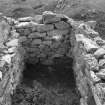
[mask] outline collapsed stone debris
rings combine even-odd
[[[105,84],[105,40],[101,39],[98,33],[99,32],[94,31],[94,27],[95,23],[94,21],[85,22],[81,21],[74,21],[73,19],[69,18],[66,16],[61,14],[57,14],[47,11],[48,12],[44,12],[42,16],[40,16],[40,20],[38,20],[36,24],[36,22],[35,17],[30,17],[20,18],[16,20],[11,18],[3,17],[2,18],[0,22],[0,76],[0,80],[1,78],[0,87],[0,104],[3,105],[11,105],[11,101],[10,95],[13,94],[13,91],[19,83],[21,79],[25,61],[26,62],[35,63],[40,62],[45,65],[50,65],[54,62],[53,61],[54,58],[58,58],[64,56],[71,57],[73,58],[75,62],[73,68],[74,72],[76,75],[76,82],[77,88],[81,94],[80,105],[89,105],[88,103],[93,100],[95,100],[96,105],[104,105],[105,103],[105,96],[104,98],[105,92],[104,90]]]

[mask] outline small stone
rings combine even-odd
[[[8,82],[10,78],[10,75],[7,73],[6,72],[4,76],[2,72],[2,77],[3,77],[1,82],[0,83],[0,96],[3,96],[4,92],[4,90],[7,86]],[[7,92],[11,91],[10,90],[10,87],[9,86]],[[10,103],[9,102],[9,104],[10,104]]]
[[[92,38],[98,37],[100,35],[96,34],[90,34],[88,35]]]
[[[101,40],[97,40],[96,43],[100,46],[101,46],[105,45],[105,41]]]
[[[2,72],[0,70],[0,80],[2,80],[3,76],[2,77]]]
[[[15,31],[17,30],[13,30],[12,32],[11,30],[12,38],[17,38],[21,35]]]
[[[47,36],[46,35],[45,40],[52,40],[52,37],[51,36]]]
[[[34,33],[32,33],[27,37],[30,38],[37,38],[46,37],[46,33],[32,32]]]
[[[53,60],[51,59],[43,59],[45,60],[41,60],[41,63],[45,65],[52,65],[53,64]]]
[[[85,100],[83,99],[85,98],[80,98],[80,105],[86,105],[87,104]],[[82,90],[82,89],[81,88],[81,90]]]
[[[28,28],[33,27],[38,25],[39,24],[34,22],[30,21],[32,22],[21,22],[15,25],[15,27],[16,29],[21,28]]]
[[[34,26],[31,28],[32,32],[36,32],[37,30],[37,26],[38,25]]]
[[[45,47],[45,45],[43,44],[41,44],[38,46],[40,50],[41,52]]]
[[[30,58],[34,57],[33,58],[37,56],[36,53],[32,52],[34,53],[30,53],[29,56]]]
[[[41,58],[45,58],[46,56],[46,54],[42,53],[40,53],[37,57]]]
[[[31,32],[30,28],[19,28],[15,30],[17,31],[16,32],[20,34],[20,36],[26,36],[30,34]]]
[[[84,60],[85,60],[89,69],[90,70],[95,71],[99,71],[99,67],[98,62],[95,57],[91,54],[88,54],[84,56]]]
[[[63,30],[55,30],[47,32],[48,36],[49,36],[53,38],[55,37],[53,36],[58,36],[67,35],[69,32],[69,30],[67,29]]]
[[[54,35],[56,36],[52,36],[52,40],[53,39],[57,41],[58,41],[62,39],[62,36],[60,35]]]
[[[94,31],[90,26],[84,23],[81,23],[78,28],[79,28],[85,31],[86,34],[90,35],[97,35],[95,36],[99,35],[98,32]],[[93,36],[91,36],[91,37],[92,37]]]
[[[34,45],[38,45],[42,43],[41,39],[34,39],[31,44],[33,46]]]
[[[22,56],[26,56],[26,49],[25,48],[21,46],[21,48],[19,45],[18,51],[21,55]]]
[[[22,46],[26,47],[31,45],[32,39],[28,39],[22,43],[19,43],[23,45]]]
[[[31,32],[30,28],[26,28],[25,30],[24,28],[22,35],[23,33],[23,36],[28,36]],[[20,32],[20,36],[22,36],[21,34]],[[32,26],[32,28],[33,28],[33,27]]]
[[[98,36],[94,38],[94,41],[100,46],[101,46],[105,45],[105,41],[103,39]]]
[[[14,40],[10,40],[10,41],[6,43],[6,46],[11,47],[18,46],[18,39],[12,39]]]
[[[50,46],[52,43],[52,41],[43,41],[43,43],[42,44]]]
[[[37,31],[35,35],[38,37],[46,37],[46,33],[37,33]]]
[[[94,54],[94,55],[97,59],[104,56],[105,54],[105,49],[103,48],[99,48]]]
[[[0,56],[1,56],[8,53],[8,48],[3,47],[5,48],[0,48]],[[0,47],[1,47],[1,46],[0,45]]]
[[[94,29],[96,25],[96,21],[89,21],[85,23],[88,25],[93,29]]]
[[[100,79],[105,79],[105,69],[101,69],[97,74],[96,72],[97,77],[102,78]]]
[[[28,38],[36,38],[36,37],[35,33],[30,33],[28,36]]]
[[[4,56],[3,56],[1,60],[3,60],[9,64],[11,63],[11,58],[15,55],[13,54],[8,54]]]
[[[94,92],[96,96],[95,96],[97,101],[97,105],[105,105],[105,100],[104,102],[105,96],[105,82],[100,82],[96,84],[95,84],[94,88]]]
[[[93,82],[97,82],[101,80],[93,71],[90,71],[90,75]]]
[[[99,59],[99,67],[102,68],[100,69],[105,68],[105,59],[101,59],[100,61]]]
[[[97,92],[101,94],[105,93],[105,83],[101,83],[101,82],[95,85],[95,86],[97,90]],[[104,98],[104,97],[103,96],[103,98]]]
[[[51,57],[54,58],[58,58],[63,57],[63,54],[55,54]]]
[[[62,55],[66,54],[66,48],[64,47],[59,47],[56,51],[56,53]]]
[[[99,47],[95,42],[90,39],[86,38],[83,34],[76,34],[76,39],[78,42],[82,42],[83,43],[85,48],[87,51],[87,52],[92,53],[94,53]]]
[[[61,42],[59,41],[57,42],[53,42],[51,46],[49,47],[54,50],[54,49],[58,49],[61,45]]]
[[[39,59],[36,57],[30,57],[29,59],[28,57],[28,62],[31,64],[35,64],[39,62]]]
[[[50,24],[46,25],[44,24],[40,24],[38,25],[37,26],[37,31],[39,32],[43,32],[50,31],[54,29],[54,25]]]
[[[35,17],[33,17],[33,21],[38,22],[36,23],[40,23],[42,20],[42,15],[35,15]]]
[[[16,51],[16,47],[12,47],[8,49],[8,53],[14,53]]]
[[[3,44],[3,42],[7,41],[9,37],[10,28],[8,27],[10,27],[5,21],[1,21],[0,19],[0,47],[4,47]]]
[[[19,28],[15,30],[17,31],[16,32],[20,34],[21,34],[21,37],[24,33],[24,29],[23,28]],[[13,31],[13,33],[14,33],[14,32]]]
[[[19,23],[16,25],[15,26],[16,30],[18,28],[23,28],[30,25],[30,23],[28,22],[23,22]]]
[[[43,14],[43,23],[46,24],[53,23],[57,22],[61,20],[61,17],[57,17],[56,14],[55,14],[50,11],[45,11]]]
[[[19,43],[21,43],[27,41],[27,37],[26,36],[22,36],[20,37],[19,38]]]
[[[58,29],[62,29],[60,30],[66,29],[70,27],[69,24],[64,22],[65,21],[61,21],[56,23],[55,22],[55,27]]]
[[[30,22],[32,19],[32,17],[21,17],[23,18],[18,18],[18,21],[21,22]]]
[[[30,47],[26,48],[26,52],[31,53],[35,52],[35,53],[39,52],[39,50],[36,46],[34,47]]]
[[[0,68],[4,68],[2,67],[4,66],[6,62],[4,60],[0,60]]]

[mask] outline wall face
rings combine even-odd
[[[73,52],[76,62],[74,65],[74,70],[78,76],[77,77],[77,86],[80,91],[81,95],[84,98],[80,100],[81,104],[86,105],[104,105],[104,78],[102,78],[102,74],[104,77],[104,66],[102,62],[104,62],[104,58],[105,48],[104,50],[105,41],[101,39],[98,33],[93,30],[94,28],[94,27],[92,28],[90,23],[95,23],[93,21],[87,22],[88,25],[84,24],[85,23],[80,24],[79,27],[75,28],[78,30],[74,32],[76,40],[76,44],[74,44],[75,48],[74,46]],[[92,97],[94,97],[94,101],[93,99]],[[90,27],[88,26],[89,25],[90,25]],[[101,64],[103,65],[100,65]]]
[[[44,63],[48,64],[46,63],[52,62],[53,59],[65,56],[69,56],[70,50],[70,36],[71,28],[70,24],[66,22],[66,20],[63,21],[63,16],[60,20],[59,14],[58,16],[51,15],[53,16],[48,15],[47,16],[43,16],[43,21],[41,20],[43,24],[38,24],[30,22],[21,22],[17,25],[16,26],[16,31],[20,34],[19,41],[19,42],[24,49],[26,53],[26,59],[30,60],[30,62],[33,62],[34,60],[34,64],[36,61],[36,63],[40,61],[40,62]],[[48,20],[52,17],[53,17],[52,20]]]
[[[10,18],[4,17],[1,18],[0,27],[1,33],[0,35],[2,39],[0,43],[1,44],[0,61],[0,71],[0,76],[1,80],[0,85],[0,101],[2,105],[11,105],[11,101],[10,94],[12,94],[14,90],[20,81],[24,64],[25,61],[29,62],[34,63],[40,62],[47,65],[52,64],[54,58],[58,58],[63,56],[72,57],[74,60],[74,67],[73,65],[74,72],[76,76],[76,83],[77,87],[81,94],[80,104],[83,105],[104,105],[104,93],[105,71],[104,67],[105,61],[105,40],[101,39],[98,33],[99,32],[94,31],[95,23],[94,21],[82,22],[84,21],[74,21],[73,19],[69,18],[66,16],[61,14],[57,14],[50,12],[46,11],[48,12],[44,12],[42,16],[39,15],[36,19],[36,17],[32,17],[20,18],[16,20]]]

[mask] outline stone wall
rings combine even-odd
[[[51,63],[53,58],[58,57],[67,56],[70,51],[70,39],[71,25],[65,21],[67,21],[68,20],[63,20],[63,16],[61,19],[59,15],[57,16],[53,14],[51,16],[47,13],[44,13],[44,14],[41,20],[39,20],[39,24],[34,22],[34,20],[30,21],[30,19],[26,21],[21,18],[17,21],[19,21],[19,23],[15,25],[16,32],[20,34],[19,39],[20,46],[24,48],[26,54],[25,59],[28,59],[28,62],[36,63],[40,61],[40,62],[45,64]],[[52,19],[52,20],[50,19],[51,17]]]
[[[103,105],[105,104],[104,99],[104,89],[105,75],[104,77],[105,71],[104,67],[105,61],[105,40],[101,39],[98,33],[99,32],[94,31],[95,23],[94,21],[82,22],[84,21],[74,21],[73,19],[69,18],[66,16],[61,14],[57,14],[50,12],[46,11],[48,12],[44,12],[42,16],[20,18],[16,20],[2,16],[1,15],[0,28],[0,32],[1,30],[0,37],[1,37],[0,41],[0,80],[1,78],[0,85],[0,105],[11,105],[11,101],[10,94],[11,96],[16,87],[21,80],[22,76],[22,72],[24,68],[24,64],[25,62],[34,63],[40,62],[46,65],[50,65],[54,62],[53,61],[54,58],[58,58],[64,56],[68,57],[72,57],[74,61],[74,65],[73,68],[76,80],[76,84],[79,91],[81,95],[80,104],[81,105]]]

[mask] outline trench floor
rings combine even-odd
[[[80,98],[79,94],[76,89],[75,80],[73,71],[72,66],[72,59],[67,58],[63,58],[61,59],[57,59],[54,61],[54,65],[50,66],[46,66],[39,63],[39,64],[34,65],[30,64],[26,64],[26,68],[23,73],[23,78],[22,82],[18,85],[14,94],[12,98],[12,105],[79,105],[79,98]]]

